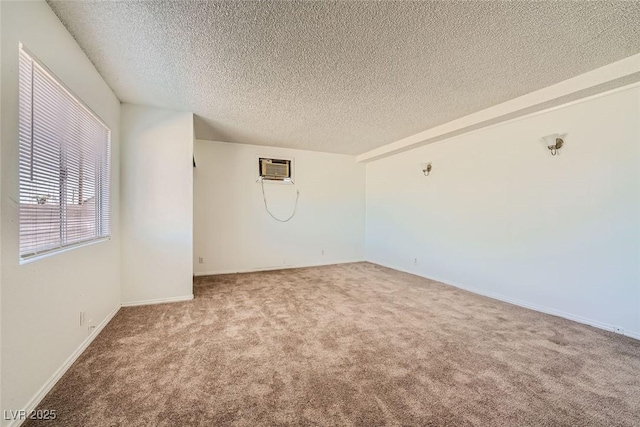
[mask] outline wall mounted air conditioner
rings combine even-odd
[[[258,181],[271,181],[289,183],[293,183],[293,163],[292,159],[277,159],[260,157],[258,162],[259,172]]]

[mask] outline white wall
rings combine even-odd
[[[122,257],[122,301],[124,305],[160,300],[192,298],[193,206],[193,114],[130,104],[123,104],[121,111],[122,146],[121,157]]]
[[[360,261],[364,259],[364,205],[365,165],[356,163],[353,156],[239,144],[196,140],[196,167],[194,177],[194,270],[197,275]],[[295,162],[295,185],[277,184],[264,184],[270,210],[279,217],[286,218],[291,212],[295,202],[296,190],[301,191],[296,216],[288,222],[280,223],[270,217],[265,210],[260,186],[256,181],[258,173],[258,157],[293,157]],[[204,257],[204,264],[198,264],[198,257]]]
[[[0,411],[4,408],[2,396],[2,354],[2,316],[0,312]],[[0,178],[2,175],[2,150],[1,148],[3,144],[2,120],[0,119]],[[0,309],[2,306],[2,292],[1,288],[2,280],[1,274],[2,268],[2,246],[0,243]],[[2,68],[0,65],[0,97],[2,94]],[[2,32],[0,27],[0,57],[1,59],[2,43]],[[2,210],[1,206],[2,196],[2,187],[0,184],[0,216]],[[2,117],[2,105],[3,103],[0,98],[0,117]],[[0,219],[0,241],[2,236],[2,222]],[[0,26],[2,22],[2,8],[0,5]]]
[[[79,325],[79,313],[84,310],[96,326],[105,320],[120,305],[119,178],[119,135],[120,103],[76,43],[45,2],[0,2],[1,14],[1,81],[2,85],[1,148],[2,167],[1,192],[1,253],[2,381],[2,410],[24,409],[28,403],[88,337],[87,326]],[[52,71],[109,126],[112,132],[112,159],[111,164],[112,240],[72,250],[19,266],[18,213],[18,67],[18,45],[20,41]]]
[[[640,339],[640,88],[636,87],[425,146],[367,164],[367,260],[493,296],[525,304],[604,327],[619,326]],[[556,132],[567,133],[566,143],[559,156],[553,158],[538,138]],[[434,162],[431,176],[423,177],[419,164],[425,161]]]

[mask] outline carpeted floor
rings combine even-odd
[[[198,278],[193,301],[122,309],[41,403],[40,408],[57,409],[58,420],[26,425],[101,426],[335,425],[496,426],[640,426],[640,341],[475,295],[418,277],[367,263]]]

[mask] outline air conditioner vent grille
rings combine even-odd
[[[291,161],[289,160],[259,158],[259,170],[261,178],[267,180],[277,180],[281,181],[291,179]]]

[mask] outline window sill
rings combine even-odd
[[[80,248],[108,241],[112,238],[110,236],[88,241],[79,243],[63,247],[63,248],[51,250],[51,251],[27,257],[23,258],[21,256],[19,264],[21,265],[28,264],[32,262],[51,257],[56,255],[74,250]]]

